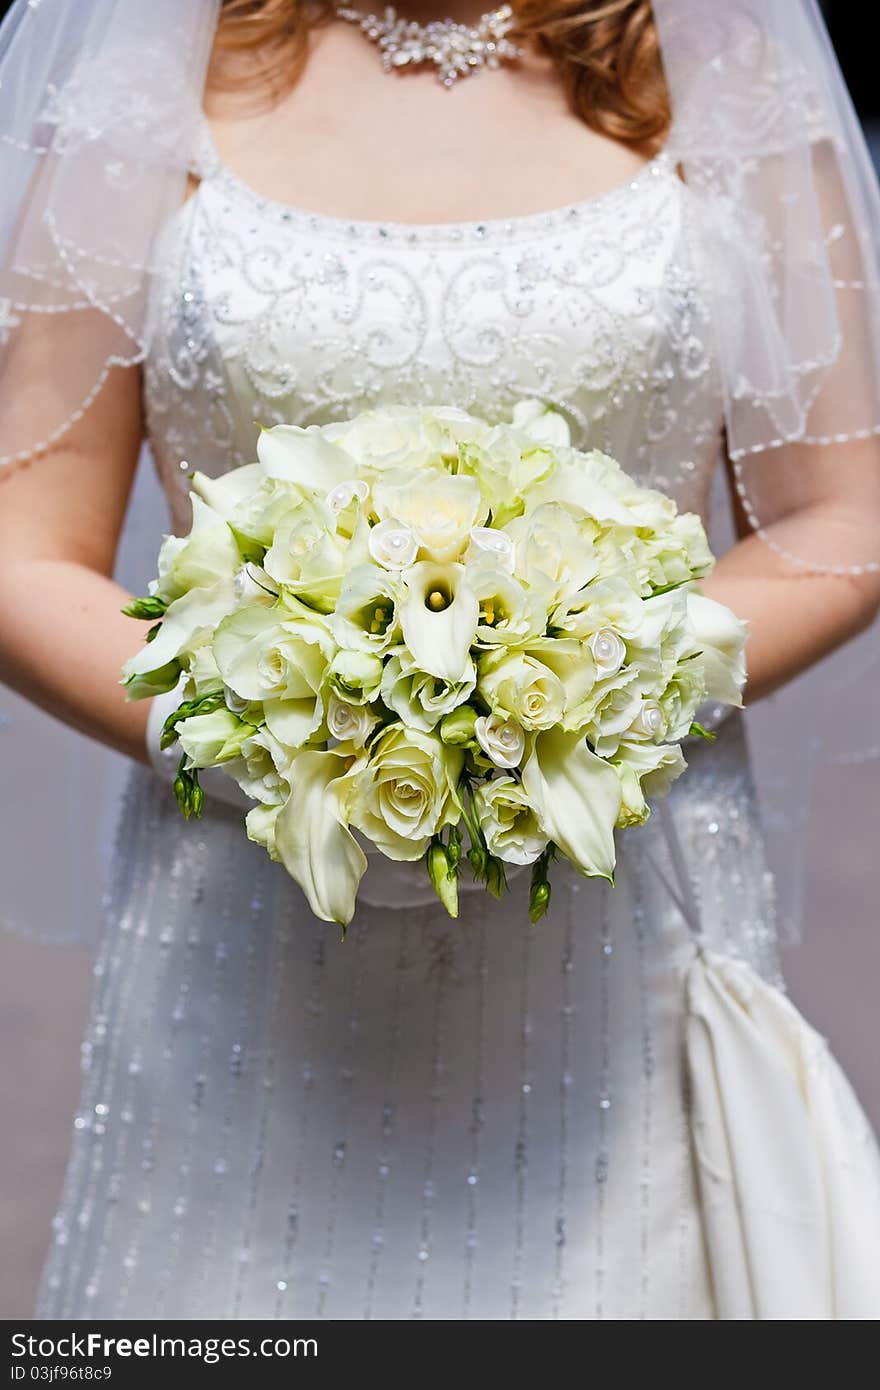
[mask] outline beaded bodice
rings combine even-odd
[[[300,211],[257,195],[213,157],[197,190],[168,229],[165,264],[154,307],[158,326],[146,368],[147,421],[154,454],[178,527],[187,525],[187,473],[196,468],[213,475],[252,459],[258,425],[325,422],[379,403],[451,403],[491,418],[504,416],[519,397],[539,396],[568,416],[576,444],[606,449],[632,473],[676,495],[683,505],[705,512],[721,426],[721,401],[708,306],[690,236],[693,200],[664,152],[628,183],[594,199],[551,212],[480,223],[421,225],[356,221]]]

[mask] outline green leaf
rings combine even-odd
[[[716,734],[706,729],[695,720],[691,725],[689,731],[691,735],[698,737],[710,742],[716,741]]]
[[[140,620],[161,619],[164,615],[168,606],[167,601],[155,596],[144,596],[135,599],[120,610],[123,614]]]

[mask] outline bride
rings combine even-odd
[[[786,1000],[777,962],[778,924],[795,909],[794,860],[827,756],[870,774],[880,524],[877,188],[814,3],[677,0],[526,0],[487,18],[473,0],[443,0],[456,32],[426,0],[411,0],[408,30],[315,0],[17,1],[0,34],[0,349],[2,679],[63,721],[134,759],[117,834],[72,1152],[38,1304],[41,1318],[824,1319],[880,1316],[880,1164],[867,1121],[824,1043]],[[189,526],[188,477],[251,462],[259,425],[332,421],[380,403],[450,403],[500,419],[522,398],[538,398],[565,415],[577,445],[607,449],[633,474],[731,534],[706,590],[749,622],[749,706],[776,690],[777,731],[751,771],[741,714],[708,709],[717,741],[688,750],[689,769],[644,828],[623,836],[615,887],[560,873],[546,920],[471,894],[455,923],[415,884],[368,871],[368,892],[345,942],[310,915],[298,888],[244,836],[241,807],[210,795],[203,822],[180,821],[156,738],[163,709],[123,700],[118,671],[142,640],[111,573],[142,440],[148,442],[176,531]],[[761,831],[756,775],[770,798]]]

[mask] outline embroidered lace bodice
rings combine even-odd
[[[158,291],[158,328],[146,371],[147,420],[154,452],[177,526],[187,526],[187,473],[196,468],[213,475],[252,459],[257,425],[322,423],[380,403],[451,403],[491,418],[504,417],[519,397],[538,396],[566,414],[576,443],[612,452],[630,472],[673,494],[686,507],[704,512],[720,435],[721,404],[708,307],[689,233],[694,206],[669,153],[662,153],[626,184],[586,202],[542,214],[476,223],[425,225],[356,221],[295,210],[254,193],[214,157],[207,162],[202,181],[168,231],[166,272]]]

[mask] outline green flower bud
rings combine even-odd
[[[168,605],[165,600],[156,596],[146,596],[137,598],[122,608],[121,612],[125,615],[142,620],[159,619],[163,617]]]
[[[478,715],[476,710],[471,705],[463,704],[454,709],[444,716],[439,725],[439,732],[442,741],[447,744],[457,746],[465,746],[475,741],[474,729]]]
[[[529,899],[529,916],[532,923],[536,923],[544,916],[548,909],[551,896],[551,887],[548,879],[540,879],[532,884]]]
[[[454,918],[458,917],[458,894],[457,873],[451,862],[446,846],[436,837],[431,843],[427,852],[426,859],[429,876],[438,897],[450,916]]]
[[[495,897],[500,900],[507,888],[503,861],[492,855],[487,855],[486,884],[489,891]]]

